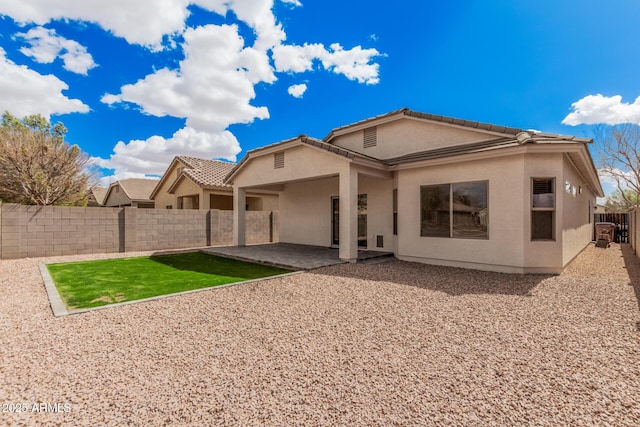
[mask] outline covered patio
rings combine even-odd
[[[393,252],[392,223],[392,194],[393,180],[391,172],[387,171],[383,163],[369,157],[304,136],[250,151],[226,178],[227,184],[234,185],[234,213],[233,244],[239,247],[246,245],[246,194],[250,191],[267,191],[277,193],[279,200],[280,228],[280,241],[295,244],[339,248],[331,253],[342,261],[357,262],[361,249],[374,249],[386,252]]]
[[[273,265],[300,270],[307,270],[349,262],[340,259],[338,248],[320,247],[316,246],[285,243],[268,244],[241,246],[215,247],[208,248],[201,250],[204,252],[237,259]],[[392,258],[393,254],[386,252],[359,250],[358,255],[358,261],[380,260]]]

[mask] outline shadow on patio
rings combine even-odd
[[[264,244],[241,246],[210,247],[201,250],[204,252],[241,260],[266,264],[287,268],[291,268],[299,270],[306,270],[346,263],[339,258],[339,253],[337,248],[322,247],[306,245],[283,243],[273,243],[271,244]],[[385,252],[367,251],[359,251],[359,260],[370,260],[375,258],[393,255]]]

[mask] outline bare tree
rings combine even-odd
[[[52,126],[45,118],[39,115],[28,116],[20,120],[5,111],[0,128],[0,201],[13,203],[43,205],[86,205],[90,186],[89,157],[76,145],[71,145],[65,142],[64,137],[67,131],[62,122]]]
[[[640,183],[640,126],[635,124],[621,124],[613,126],[603,126],[596,128],[595,135],[600,173],[614,181],[617,187],[615,198],[619,199],[617,203],[630,208],[639,207]]]

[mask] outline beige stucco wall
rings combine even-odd
[[[525,246],[524,256],[524,265],[532,271],[539,269],[543,273],[547,269],[552,268],[559,272],[562,268],[562,239],[563,199],[562,195],[563,189],[563,153],[554,153],[550,154],[527,154],[523,180],[524,187],[523,192],[526,196],[524,222],[524,233],[523,238]],[[555,178],[556,209],[555,216],[555,241],[531,241],[531,178]]]
[[[466,144],[494,139],[497,136],[484,133],[462,129],[456,127],[425,122],[410,118],[406,118],[377,126],[377,145],[373,147],[363,148],[363,130],[358,130],[346,135],[336,137],[329,142],[336,145],[380,159],[389,159],[407,154],[450,146]]]
[[[286,184],[284,191],[280,193],[280,208],[279,213],[280,225],[280,242],[293,243],[327,247],[331,246],[331,197],[337,195],[339,190],[338,177]]]
[[[277,194],[255,194],[256,197],[260,197],[262,200],[262,209],[260,210],[267,211],[279,211],[279,198]],[[254,193],[248,193],[248,196],[252,196]]]
[[[233,185],[241,188],[289,182],[293,180],[315,179],[335,175],[348,167],[347,159],[320,149],[306,145],[299,145],[285,150],[285,167],[274,169],[274,155],[270,153],[249,160],[248,164],[237,173],[233,180]]]
[[[108,207],[117,207],[123,205],[130,205],[131,201],[126,195],[122,187],[118,185],[120,191],[116,191],[115,185],[111,190],[108,195],[107,199],[105,201],[104,205]]]
[[[595,197],[581,179],[575,168],[562,153],[546,154],[528,154],[454,164],[434,166],[416,170],[403,170],[398,172],[399,204],[399,230],[397,254],[399,258],[414,261],[509,272],[558,273],[591,241],[591,225],[589,218],[589,199],[595,204]],[[489,240],[428,237],[420,237],[420,185],[426,185],[489,180]],[[535,178],[555,178],[556,184],[555,241],[531,241],[531,180]],[[577,186],[582,184],[583,192],[575,196],[564,191],[566,180]]]
[[[567,264],[578,254],[579,254],[592,239],[593,223],[593,212],[590,206],[594,206],[596,202],[596,197],[591,191],[568,158],[565,156],[563,160],[564,171],[562,183],[560,191],[563,193],[563,228],[562,232],[563,260],[563,265]],[[567,181],[573,190],[574,186],[577,189],[575,196],[571,193],[566,193],[564,185]],[[582,194],[577,190],[582,188]]]
[[[174,165],[169,171],[165,172],[166,179],[161,185],[157,192],[154,199],[156,208],[164,209],[168,206],[172,206],[173,210],[177,208],[177,198],[175,194],[168,193],[168,190],[173,184],[177,178],[178,175],[177,170],[181,167],[186,167],[183,163],[177,160]]]
[[[280,196],[280,241],[284,242],[329,247],[332,242],[332,197],[339,197],[339,181],[337,176],[323,179],[286,184],[284,190]],[[394,251],[394,245],[392,233],[392,193],[393,181],[374,178],[360,174],[358,181],[358,194],[367,194],[367,249],[383,251]],[[376,238],[379,235],[383,236],[384,247],[376,247]]]
[[[524,237],[523,219],[526,195],[523,181],[524,159],[523,154],[501,158],[434,166],[424,168],[398,171],[398,257],[406,260],[438,264],[516,272],[523,265]],[[488,181],[489,217],[489,239],[470,239],[427,237],[420,237],[421,214],[420,207],[420,186],[428,185],[465,182],[469,181]]]

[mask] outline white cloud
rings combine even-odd
[[[572,104],[573,111],[564,118],[562,122],[564,124],[573,126],[583,124],[606,124],[613,125],[625,123],[640,123],[640,97],[636,98],[633,104],[622,102],[622,96],[618,95],[608,97],[599,94],[595,95],[588,95]]]
[[[22,0],[0,2],[0,14],[8,15],[20,23],[34,23],[43,25],[52,20],[65,19],[93,22],[117,36],[126,39],[129,43],[143,45],[155,50],[161,50],[164,36],[171,36],[182,33],[185,28],[185,22],[190,13],[187,6],[193,4],[224,16],[228,10],[233,10],[237,17],[255,30],[258,37],[257,46],[272,47],[285,39],[284,32],[272,13],[273,0],[112,0],[108,1],[92,0]],[[284,0],[293,4],[298,0]]]
[[[24,66],[18,65],[6,58],[4,49],[0,48],[0,98],[0,111],[8,111],[17,117],[23,117],[32,114],[40,114],[48,118],[52,114],[62,114],[78,112],[84,113],[89,111],[89,107],[79,100],[66,97],[62,92],[68,89],[68,85],[53,75],[42,75]]]
[[[186,30],[184,47],[185,59],[181,61],[179,70],[161,69],[135,83],[123,86],[119,95],[106,94],[101,100],[112,105],[117,101],[134,103],[142,107],[143,112],[159,117],[168,115],[187,119],[187,126],[204,132],[221,132],[231,124],[252,122],[256,118],[264,119],[270,117],[266,107],[255,107],[249,104],[255,96],[254,84],[258,82],[271,82],[275,80],[266,56],[252,48],[243,48],[244,43],[235,25],[209,25]]]
[[[92,56],[88,53],[86,48],[77,42],[57,35],[55,30],[42,27],[34,27],[26,33],[22,33],[16,34],[16,37],[23,38],[29,43],[30,47],[23,47],[19,51],[40,63],[51,63],[59,56],[63,60],[65,69],[78,74],[86,75],[88,71],[96,66]]]
[[[301,46],[297,45],[282,45],[276,46],[273,50],[273,57],[276,70],[280,72],[294,72],[298,73],[312,70],[314,61],[327,55],[327,51],[322,44],[305,44]]]
[[[379,64],[375,63],[371,64],[370,62],[373,57],[380,56],[380,53],[375,49],[362,49],[359,45],[349,50],[344,50],[340,44],[335,43],[330,46],[332,50],[326,57],[322,58],[322,62],[325,68],[344,75],[351,80],[356,80],[360,83],[373,84],[379,83]]]
[[[117,36],[125,38],[129,43],[144,45],[156,50],[161,49],[163,36],[175,34],[182,31],[189,13],[187,9],[188,0],[112,0],[108,1],[92,0],[20,0],[18,1],[0,1],[0,14],[8,15],[20,23],[34,23],[43,25],[52,20],[65,19],[93,22]]]
[[[383,56],[375,49],[363,49],[360,45],[346,51],[339,43],[332,44],[329,51],[322,44],[308,44],[301,45],[281,45],[273,48],[273,56],[276,70],[282,72],[303,72],[312,70],[314,61],[319,60],[325,69],[345,76],[351,80],[355,80],[360,83],[375,84],[379,83],[379,64],[371,62],[374,57]]]
[[[104,178],[112,181],[118,179],[134,177],[161,176],[171,161],[175,156],[188,154],[193,156],[205,158],[220,158],[232,161],[236,161],[236,156],[241,150],[238,141],[232,133],[225,131],[215,133],[199,132],[188,126],[179,130],[170,138],[164,138],[160,136],[153,136],[145,140],[133,140],[127,143],[121,141],[117,143],[109,159],[94,157],[93,162],[100,167],[115,170],[114,176]]]
[[[295,84],[297,85],[293,85],[288,88],[288,93],[291,95],[296,98],[302,98],[307,89],[307,85],[305,84]]]
[[[105,93],[101,100],[105,104],[126,107],[134,104],[144,113],[160,117],[169,116],[186,119],[185,127],[169,138],[153,136],[146,139],[118,143],[109,159],[95,159],[104,168],[114,169],[121,177],[160,174],[176,154],[189,154],[203,157],[234,158],[241,148],[235,138],[227,129],[232,124],[246,123],[270,117],[267,107],[251,105],[256,96],[255,85],[276,82],[276,72],[304,72],[313,70],[314,65],[360,83],[375,84],[379,82],[379,68],[374,59],[382,55],[375,49],[363,49],[360,45],[346,51],[338,42],[328,48],[321,44],[283,45],[287,35],[273,13],[274,0],[113,0],[20,0],[0,3],[0,15],[5,14],[22,23],[34,23],[41,26],[52,20],[74,20],[94,23],[130,43],[144,46],[154,51],[165,49],[182,49],[185,57],[176,68],[159,66],[154,72],[135,82],[123,85],[118,93]],[[22,52],[41,62],[50,62],[60,55],[68,69],[87,73],[94,61],[82,46],[40,27],[36,32],[23,34],[32,44]],[[255,32],[255,40],[251,46],[241,37],[237,25],[207,25],[195,28],[185,27],[191,4],[226,17],[229,11]],[[306,84],[290,86],[287,91],[294,97],[302,97],[306,90]],[[77,100],[63,98],[68,103],[78,103],[73,111],[87,111],[88,107]],[[300,0],[278,0],[292,7],[302,7]],[[58,92],[68,87],[58,80],[62,85]],[[184,42],[178,46],[179,39],[182,35]],[[23,72],[34,72],[22,67]]]

